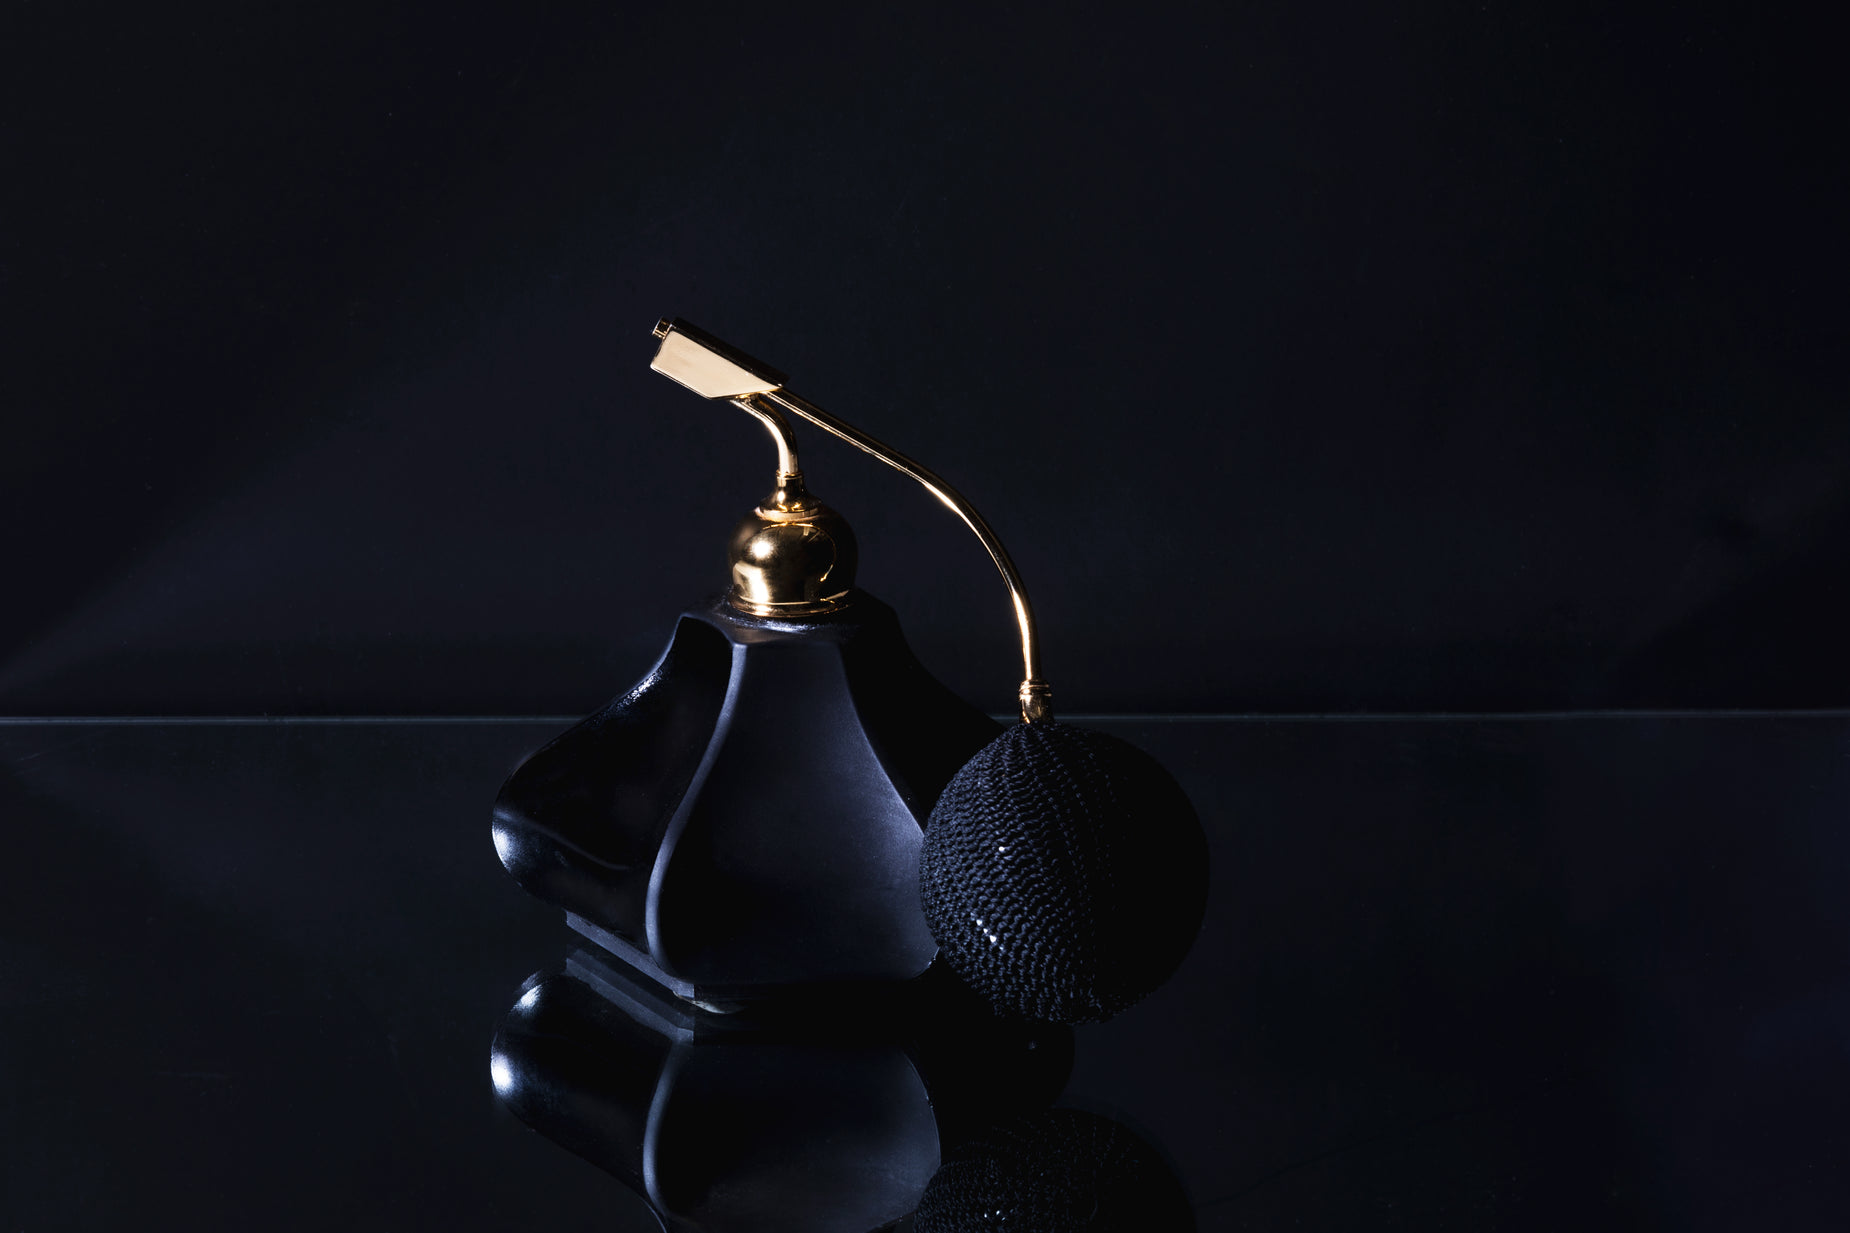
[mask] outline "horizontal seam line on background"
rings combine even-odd
[[[1613,710],[1386,712],[1246,712],[1159,713],[1115,712],[1071,713],[1059,718],[1075,722],[1147,723],[1232,722],[1283,723],[1326,722],[1505,722],[1611,719],[1677,719],[1850,718],[1850,709],[1617,709]],[[253,714],[249,715],[168,715],[0,716],[0,726],[157,725],[231,725],[290,724],[315,725],[417,725],[564,724],[583,719],[585,714],[539,715],[363,715],[315,716]],[[1012,714],[997,713],[991,717],[1003,722],[1015,718]]]

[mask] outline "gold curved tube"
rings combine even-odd
[[[756,405],[749,397],[731,398],[732,403],[757,418],[772,435],[778,451],[778,478],[781,486],[792,478],[801,479],[800,461],[788,423],[780,412],[773,406]]]
[[[985,519],[964,497],[931,470],[835,417],[784,387],[734,398],[734,403],[763,417],[766,402],[790,412],[849,443],[915,480],[962,520],[984,546],[1009,589],[1021,640],[1024,675],[1018,693],[1021,717],[1026,724],[1052,721],[1051,690],[1040,674],[1038,635],[1034,615],[1023,581],[1009,554]]]

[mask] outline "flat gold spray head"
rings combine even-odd
[[[707,399],[729,399],[776,390],[784,384],[783,375],[685,322],[664,319],[655,325],[654,334],[662,342],[650,367]]]

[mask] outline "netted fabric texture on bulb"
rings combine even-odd
[[[1183,959],[1201,922],[1207,891],[1207,845],[1192,807],[1174,779],[1143,751],[1105,733],[1054,723],[1012,727],[974,757],[949,783],[932,813],[920,858],[923,909],[945,963],[1003,1013],[1074,1024],[1109,1018],[1155,989]]]
[[[927,1185],[914,1218],[918,1233],[968,1233],[974,1229],[1004,1233],[1143,1233],[1147,1230],[1184,1233],[1196,1226],[1183,1184],[1152,1147],[1123,1126],[1102,1117],[1077,1110],[1059,1108],[991,1129],[956,1150]]]

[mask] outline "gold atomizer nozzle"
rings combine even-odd
[[[661,344],[650,367],[707,399],[726,399],[760,420],[770,430],[779,450],[778,493],[806,493],[784,412],[795,414],[913,478],[956,514],[984,545],[1010,592],[1021,641],[1024,671],[1018,694],[1023,722],[1051,722],[1051,689],[1041,677],[1035,620],[1020,575],[998,537],[971,504],[933,472],[788,390],[780,372],[680,319],[662,319],[653,330]],[[767,528],[805,525],[800,510],[787,510],[777,519],[775,492],[770,506],[761,506],[734,531],[733,588],[728,598],[735,606],[763,615],[834,610],[846,602],[854,567],[852,532],[848,532],[845,581],[839,569],[819,580],[814,573],[823,559],[820,542],[786,530],[766,540]],[[775,568],[762,575],[750,575],[756,553]],[[843,589],[832,601],[819,594],[838,585]],[[833,536],[833,529],[811,518],[822,534]],[[846,521],[818,504],[845,531]],[[806,603],[830,606],[804,609]],[[749,571],[741,582],[741,565]]]
[[[654,335],[662,341],[650,367],[707,399],[734,398],[776,390],[785,383],[784,375],[684,321],[663,319],[654,328]]]

